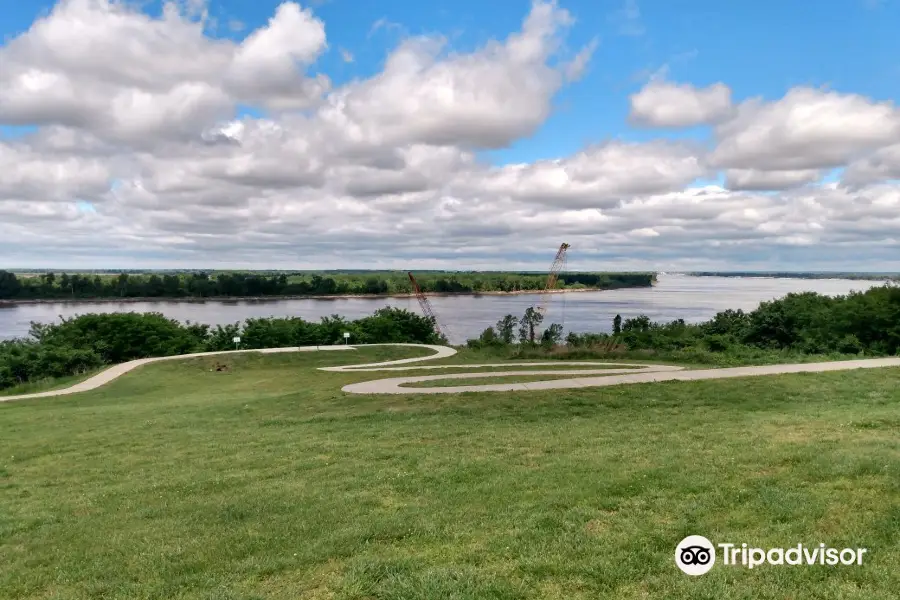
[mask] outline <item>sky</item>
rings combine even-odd
[[[272,0],[44,0],[0,3],[0,268],[529,269],[548,268],[560,243],[570,243],[568,267],[573,270],[769,270],[900,271],[900,75],[899,0],[833,0],[826,6],[797,1],[625,0],[431,0],[307,0],[303,3]]]

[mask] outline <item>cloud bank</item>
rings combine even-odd
[[[598,140],[573,155],[521,164],[493,165],[481,158],[483,151],[506,148],[538,131],[552,113],[558,92],[578,79],[602,44],[568,49],[565,40],[576,19],[555,1],[535,0],[519,30],[467,53],[451,52],[439,37],[406,38],[389,53],[379,74],[336,86],[315,65],[330,50],[324,22],[309,8],[290,1],[280,5],[265,25],[236,41],[211,34],[203,2],[168,3],[158,18],[111,0],[64,0],[0,48],[0,125],[26,127],[24,134],[0,138],[0,254],[7,266],[142,266],[287,268],[382,267],[543,268],[561,241],[573,244],[572,268],[849,268],[900,266],[900,113],[893,105],[850,93],[808,88],[789,89],[781,99],[735,99],[725,82],[704,87],[654,80],[630,97],[630,123],[652,129],[708,127],[709,139],[703,142]],[[248,105],[260,116],[235,116]]]

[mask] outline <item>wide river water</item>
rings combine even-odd
[[[589,332],[609,332],[616,313],[627,319],[644,313],[655,321],[668,321],[681,318],[690,323],[706,320],[718,312],[729,308],[752,310],[761,302],[781,297],[791,292],[812,291],[830,295],[842,295],[854,290],[864,290],[883,282],[831,279],[753,278],[700,277],[661,274],[655,287],[557,294],[553,296],[545,323],[562,323],[566,331]],[[61,315],[66,317],[87,313],[128,312],[159,312],[171,318],[214,325],[232,323],[254,317],[297,316],[312,321],[335,313],[351,319],[369,315],[378,308],[388,305],[420,311],[416,298],[341,298],[329,299],[227,301],[92,302],[31,304],[0,307],[0,340],[26,336],[31,322],[55,322]],[[451,343],[462,343],[507,314],[520,315],[539,300],[537,294],[435,297],[430,299],[438,318],[448,331]]]

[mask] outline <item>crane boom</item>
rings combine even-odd
[[[414,276],[411,272],[408,272],[408,276],[416,297],[425,316],[432,321],[435,331],[439,336],[444,337],[444,333],[438,321],[430,302],[421,289]]]
[[[555,289],[558,280],[559,274],[565,265],[566,261],[567,251],[570,246],[568,243],[562,243],[557,252],[549,272],[547,282],[545,286],[544,292],[541,296],[538,311],[543,315],[545,315],[552,296],[551,292]]]

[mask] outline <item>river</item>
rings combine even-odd
[[[701,277],[661,274],[655,287],[557,294],[552,297],[546,323],[561,322],[566,331],[591,332],[611,331],[612,320],[617,313],[627,318],[646,313],[653,321],[668,321],[681,318],[690,323],[704,321],[725,308],[752,310],[761,302],[781,297],[791,292],[812,291],[830,295],[840,295],[882,284],[878,281],[823,279]],[[335,313],[351,319],[369,315],[378,308],[388,305],[420,311],[415,298],[340,298],[329,299],[226,301],[211,301],[98,302],[28,304],[0,307],[0,340],[26,336],[31,322],[53,322],[59,318],[88,313],[125,312],[159,312],[171,318],[214,325],[238,322],[248,318],[298,316],[312,321]],[[477,334],[506,314],[520,315],[538,300],[537,295],[434,296],[430,299],[438,318],[448,331],[451,343],[461,343]]]

